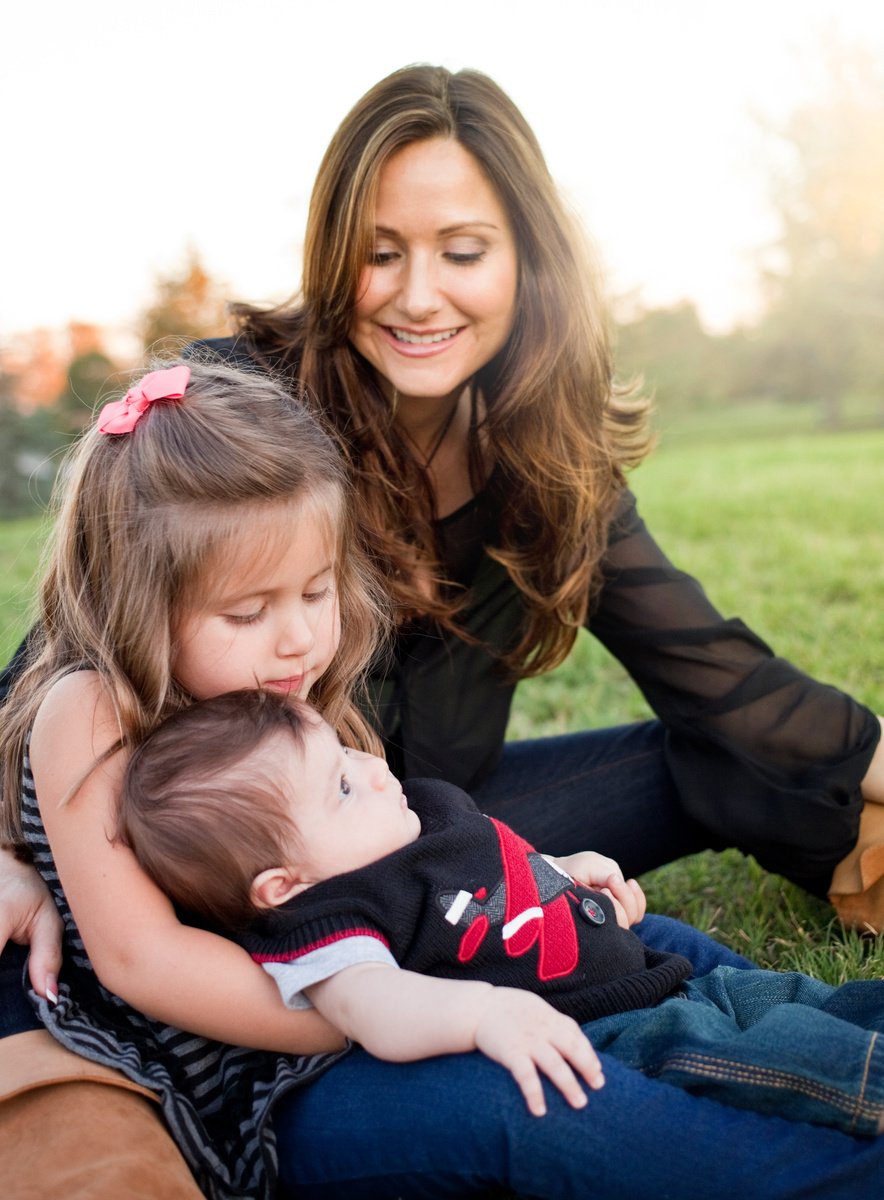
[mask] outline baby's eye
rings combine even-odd
[[[340,782],[339,794],[343,797],[348,797],[351,793],[351,786],[346,776],[342,775]]]

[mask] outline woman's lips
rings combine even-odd
[[[406,357],[417,358],[431,357],[444,352],[456,343],[465,327],[447,328],[435,330],[411,330],[400,327],[380,325],[385,341],[400,354]]]

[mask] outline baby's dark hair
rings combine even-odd
[[[291,738],[302,753],[310,721],[316,719],[311,708],[269,693],[254,690],[235,692],[195,703],[166,719],[137,747],[128,764],[120,805],[119,832],[147,873],[176,905],[223,929],[237,930],[247,926],[259,911],[251,899],[251,883],[259,873],[290,861],[298,836],[288,813],[286,782],[273,767],[268,742],[279,736]]]

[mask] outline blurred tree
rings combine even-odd
[[[884,410],[884,216],[884,62],[869,49],[829,47],[825,63],[826,84],[823,99],[796,110],[778,134],[792,167],[774,183],[774,198],[782,228],[775,264],[768,272],[770,307],[762,329],[762,347],[771,384],[784,399],[817,399],[827,424],[836,425],[841,422],[843,402],[848,395],[878,397]]]
[[[92,349],[76,356],[68,365],[66,386],[57,399],[54,411],[58,429],[65,435],[75,435],[81,432],[89,422],[103,394],[107,392],[114,381],[117,369],[109,357],[100,350]]]
[[[7,517],[17,514],[24,508],[22,491],[26,499],[26,484],[19,467],[19,460],[23,450],[23,420],[15,406],[11,379],[4,371],[0,371],[0,516]]]
[[[156,278],[156,297],[143,314],[139,323],[139,333],[146,352],[175,352],[185,343],[195,338],[222,334],[227,328],[225,288],[207,273],[196,251],[191,248],[180,271]]]
[[[620,378],[642,377],[647,390],[653,397],[658,414],[665,423],[667,417],[695,410],[712,408],[735,400],[753,397],[765,389],[756,366],[757,352],[754,341],[742,329],[726,335],[709,334],[704,328],[694,305],[686,301],[669,308],[646,310],[619,325],[617,333],[617,361]]]
[[[56,467],[56,452],[61,442],[51,409],[39,409],[28,415],[22,413],[17,405],[16,379],[0,368],[0,520],[32,513],[45,504],[48,499]]]

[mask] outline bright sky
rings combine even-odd
[[[124,325],[149,298],[155,272],[175,270],[191,245],[234,297],[258,301],[283,299],[297,287],[300,246],[311,182],[328,139],[351,105],[370,85],[397,67],[417,60],[482,69],[507,89],[536,130],[552,171],[591,229],[616,292],[638,290],[648,305],[693,298],[708,324],[720,329],[753,310],[754,252],[777,233],[767,199],[768,147],[758,128],[757,115],[778,119],[813,93],[818,47],[834,35],[884,48],[884,5],[878,0],[445,0],[435,5],[374,4],[360,0],[34,0],[4,7],[0,109],[4,114],[4,181],[0,198],[0,334],[75,320]]]

